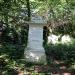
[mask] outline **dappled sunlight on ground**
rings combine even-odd
[[[68,35],[63,35],[65,36],[62,36],[61,40],[62,44],[67,43],[71,43],[72,42],[72,38]]]
[[[58,39],[60,37],[53,34],[49,36],[48,37],[48,43],[52,42],[50,43],[54,44],[58,43]]]
[[[53,34],[52,33],[49,37],[48,35],[48,45],[49,43],[56,44],[60,44],[58,43],[65,44],[72,44],[72,42],[73,38],[69,35],[63,35],[62,38],[59,34],[58,36]],[[59,42],[59,38],[61,38],[60,40]]]

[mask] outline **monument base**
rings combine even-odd
[[[32,50],[26,50],[25,53],[25,59],[27,62],[31,62],[41,64],[46,64],[46,57],[45,52],[42,52],[45,50],[41,51],[37,50],[38,51]]]

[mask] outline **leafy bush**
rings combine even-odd
[[[24,64],[20,62],[18,63],[16,59],[16,61],[12,59],[12,61],[9,56],[10,55],[5,54],[1,54],[3,55],[0,55],[0,74],[3,75],[18,75],[18,71],[24,68]],[[21,65],[22,65],[22,66],[21,67]]]
[[[9,58],[15,59],[19,59],[23,57],[25,47],[21,45],[16,45],[10,44],[6,44],[4,45],[0,48],[0,52],[1,54],[4,53],[9,55],[11,57]]]
[[[29,28],[27,24],[26,23],[23,27],[23,25],[19,26],[15,27],[17,26],[13,27],[15,26],[7,26],[9,27],[6,26],[4,30],[1,32],[3,34],[0,34],[0,39],[1,37],[0,42],[0,74],[5,75],[17,75],[18,71],[17,73],[17,69],[23,68],[25,64],[26,63],[20,63],[22,62],[18,60],[25,58],[24,57],[24,51],[27,44],[28,34],[28,28]]]
[[[10,26],[9,24],[8,28],[5,24],[5,28],[2,32],[1,37],[0,35],[1,39],[2,42],[6,42],[14,44],[26,44],[27,43],[28,33],[28,28],[29,30],[28,24],[24,24],[26,25],[16,26]]]
[[[18,34],[17,34],[15,29],[14,28],[10,28],[8,27],[3,31],[2,36],[2,41],[4,42],[17,43],[18,41]]]
[[[53,33],[58,34],[72,34],[74,30],[74,27],[72,23],[70,22],[66,23],[68,24],[63,24],[56,27],[54,29]]]
[[[74,63],[75,61],[75,45],[74,47],[75,44],[74,43],[69,45],[63,44],[55,44],[57,45],[50,44],[45,46],[45,50],[47,51],[45,51],[48,58],[49,61],[51,57],[56,60],[62,60],[67,63],[70,64]]]

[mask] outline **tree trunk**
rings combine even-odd
[[[30,8],[30,4],[29,0],[26,0],[27,4],[27,8],[28,14],[28,20],[30,20],[31,15]]]

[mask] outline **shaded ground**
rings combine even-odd
[[[26,70],[28,74],[29,75],[75,75],[75,72],[72,72],[68,70],[67,65],[63,62],[55,60],[52,64],[48,65],[36,65],[30,68],[26,68]],[[27,74],[26,73],[26,75],[27,75]]]

